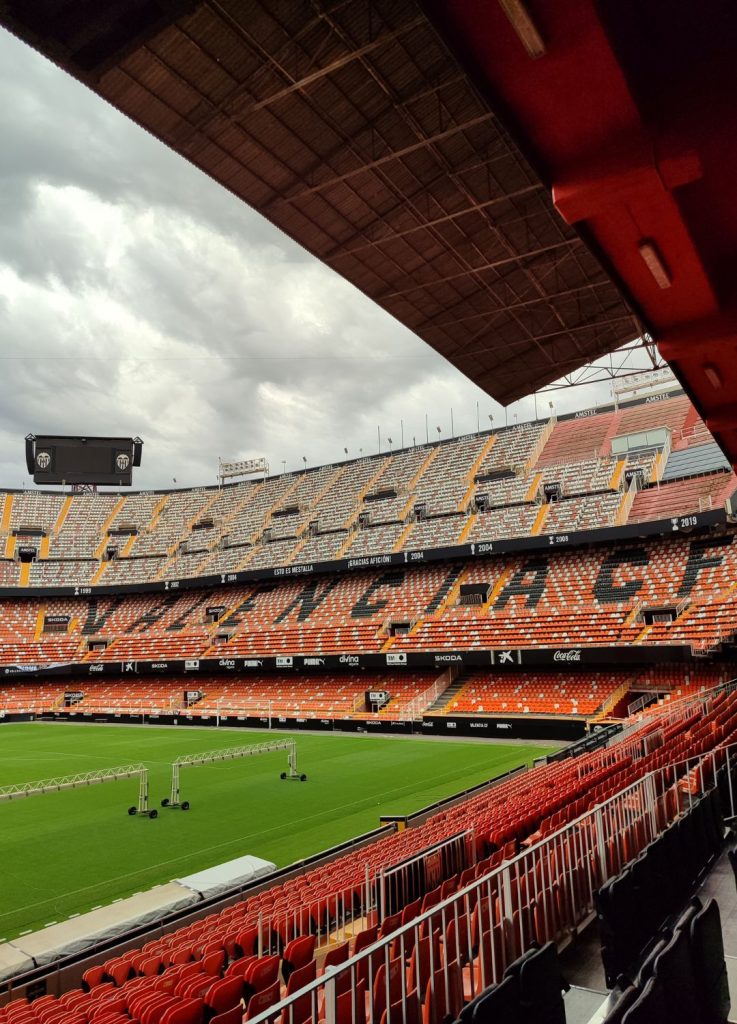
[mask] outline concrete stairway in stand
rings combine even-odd
[[[426,710],[427,714],[437,713],[441,713],[463,688],[468,681],[469,675],[467,672],[460,672],[449,685],[435,700]]]

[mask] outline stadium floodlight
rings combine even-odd
[[[227,479],[263,473],[264,477],[268,476],[269,470],[269,464],[265,458],[259,458],[247,460],[233,461],[225,461],[220,457],[218,476],[221,482]]]

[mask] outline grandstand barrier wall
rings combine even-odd
[[[239,716],[217,722],[215,717],[188,717],[165,714],[133,713],[128,711],[117,713],[88,712],[71,715],[57,712],[0,714],[0,724],[6,723],[38,720],[79,724],[130,724],[181,727],[272,729],[295,731],[410,735],[474,737],[480,739],[529,739],[567,742],[584,737],[588,727],[586,718],[554,718],[531,714],[502,718],[496,716],[447,718],[438,715],[419,722],[413,720],[377,718],[373,719],[307,718]]]
[[[384,815],[380,817],[380,822],[390,824],[395,823],[399,829],[417,827],[439,811],[453,806],[488,789],[492,789],[513,776],[524,774],[529,770],[527,764],[522,764],[488,780],[436,802],[408,815]]]
[[[604,726],[595,725],[591,733],[582,740],[577,740],[561,749],[534,762],[536,763],[551,763],[573,757],[583,753],[590,752],[607,745],[615,736],[623,731],[623,725],[617,723]]]
[[[515,671],[521,667],[546,666],[648,664],[691,660],[690,644],[661,644],[629,646],[600,646],[589,644],[580,647],[442,650],[350,654],[349,665],[345,655],[303,655],[177,659],[162,661],[113,661],[28,664],[6,664],[0,668],[0,677],[12,678],[76,676],[80,677],[154,675],[191,675],[194,679],[199,674],[226,675],[240,673],[296,670],[395,669],[399,671],[409,668],[444,668],[451,664],[461,667],[490,667]]]
[[[722,524],[728,521],[724,507],[676,517],[580,531],[574,531],[396,552],[343,559],[236,571],[205,576],[183,577],[179,579],[131,583],[38,587],[0,587],[0,598],[106,595],[110,596],[129,593],[173,592],[248,582],[291,579],[315,575],[326,575],[377,568],[390,568],[394,566],[419,565],[441,561],[478,558],[507,553],[577,547],[614,541],[669,535],[682,530],[690,531]]]

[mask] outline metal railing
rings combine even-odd
[[[279,1019],[285,1024],[296,1024],[305,1019],[350,1022],[354,1024],[379,1024],[386,1009],[386,1024],[403,1024],[409,999],[444,1000],[459,978],[459,968],[467,968],[467,997],[474,997],[485,988],[500,981],[506,966],[534,942],[559,941],[592,918],[595,891],[665,827],[656,814],[656,789],[650,773],[559,830],[533,843],[518,855],[470,882],[450,897],[427,905],[414,919],[373,942],[367,948],[252,1018],[253,1024]]]
[[[460,969],[466,969],[467,998],[500,981],[506,966],[534,942],[559,941],[592,919],[595,893],[700,797],[715,787],[720,769],[726,769],[730,811],[735,814],[734,772],[737,776],[737,742],[655,769],[551,835],[532,843],[517,856],[488,871],[444,900],[426,897],[420,915],[379,939],[338,967],[329,968],[318,978],[252,1018],[254,1024],[280,1019],[283,1024],[296,1024],[307,1017],[333,1024],[338,1018],[338,1002],[341,998],[340,1019],[351,1024],[378,1024],[386,1010],[386,1024],[406,1024],[409,1003],[421,999],[437,1000],[443,1009],[454,1010],[448,994],[460,981]],[[704,710],[712,708],[711,698],[720,692],[732,692],[734,681],[715,689],[702,703]],[[642,757],[647,751],[646,736],[633,739]],[[678,711],[682,722],[689,716],[689,707]],[[701,703],[691,699],[690,713]]]
[[[416,696],[404,706],[402,717],[407,720],[417,721],[421,720],[423,712],[450,686],[458,672],[458,668],[451,668],[445,670],[426,690]]]

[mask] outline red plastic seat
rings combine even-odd
[[[294,939],[286,945],[283,955],[281,968],[284,982],[288,984],[291,974],[307,965],[314,958],[316,935],[309,935]]]
[[[244,993],[247,1000],[254,995],[259,993],[268,988],[278,981],[278,976],[280,961],[278,956],[274,955],[256,959],[246,972],[244,976]]]
[[[283,1024],[305,1024],[316,1019],[319,995],[319,990],[314,989],[295,999],[288,1008],[283,1011],[282,1018]],[[287,987],[286,993],[289,997],[299,992],[307,985],[317,978],[316,963],[314,959],[302,967],[292,972]]]
[[[365,1005],[365,997],[366,987],[365,982],[361,979],[354,988],[344,992],[336,998],[335,1007],[335,1024],[354,1024],[365,1019],[366,1010]],[[324,1012],[321,1012],[320,1019],[324,1020]]]
[[[226,952],[224,948],[219,948],[205,953],[201,961],[203,972],[214,977],[220,977],[224,968],[226,957]]]
[[[251,997],[248,1003],[247,1010],[244,1020],[252,1019],[268,1009],[280,1000],[280,988],[278,982],[275,982],[267,988],[257,993]]]
[[[380,1024],[421,1024],[421,1016],[420,1005],[417,991],[413,990],[408,992],[405,1000],[400,1000],[390,1006],[389,1011],[385,1010],[381,1018]]]
[[[255,954],[258,952],[258,938],[259,932],[257,927],[247,927],[237,933],[235,941],[241,949],[244,956]]]
[[[209,1024],[241,1024],[243,1017],[243,1007],[239,1004],[216,1016],[211,1018]]]
[[[336,946],[332,947],[324,957],[322,967],[322,974],[329,968],[341,965],[349,958],[350,954],[349,943],[346,941]]]
[[[249,967],[259,959],[254,955],[249,955],[236,960],[229,964],[224,973],[224,977],[238,976],[242,978],[244,977]]]
[[[463,1005],[462,975],[456,960],[434,972],[433,976],[427,983],[423,1008],[423,1024],[444,1024],[448,1020],[456,1020]]]
[[[98,965],[87,969],[82,976],[82,987],[88,991],[106,981],[104,966]]]
[[[219,1015],[241,1004],[244,988],[244,979],[240,976],[235,975],[217,981],[210,987],[205,998],[205,1005],[212,1011],[213,1015]]]
[[[197,998],[179,1002],[165,1010],[160,1020],[160,1024],[202,1024],[204,1017],[204,1004],[202,998]]]
[[[373,1007],[373,1016],[374,1020],[380,1019],[386,1008],[400,999],[402,995],[404,965],[401,959],[397,957],[389,962],[388,968],[383,962],[376,972],[372,993]]]

